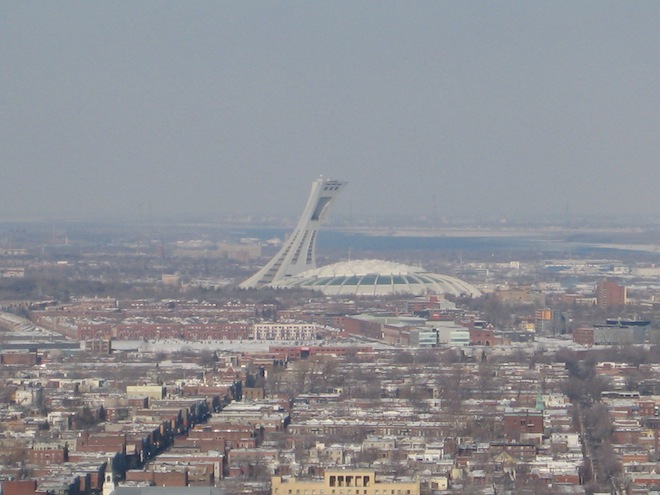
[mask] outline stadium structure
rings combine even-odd
[[[337,196],[345,186],[347,182],[319,178],[313,182],[308,200],[294,231],[275,256],[264,267],[251,277],[239,285],[240,288],[258,288],[269,285],[275,285],[290,277],[308,270],[316,268],[315,253],[315,248],[318,229],[330,206]]]
[[[432,294],[445,294],[475,297],[482,295],[480,291],[472,285],[454,277],[428,272],[422,268],[381,260],[356,260],[337,263],[317,268],[315,258],[315,245],[320,224],[326,215],[329,207],[347,183],[320,178],[313,182],[310,194],[302,214],[292,234],[279,251],[262,269],[239,285],[240,288],[259,288],[263,287],[284,288],[303,288],[317,290],[327,295],[364,296],[379,296],[397,294],[419,295]]]

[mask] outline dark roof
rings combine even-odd
[[[186,495],[225,495],[225,491],[223,489],[212,487],[160,487],[149,486],[145,487],[117,487],[112,493],[112,495],[177,495],[181,494]]]

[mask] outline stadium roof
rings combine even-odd
[[[408,265],[380,260],[355,260],[346,262],[341,262],[306,271],[271,285],[281,288],[305,288],[320,291],[327,295],[370,296],[401,294],[419,295],[430,294],[448,294],[456,296],[466,296],[477,297],[481,295],[480,291],[472,285],[454,277],[428,272],[422,268]]]

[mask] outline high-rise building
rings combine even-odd
[[[535,330],[538,335],[555,335],[560,333],[564,333],[565,329],[561,312],[547,308],[542,309],[537,309],[535,312]]]
[[[607,280],[602,280],[597,283],[596,292],[597,306],[602,309],[620,306],[627,304],[627,294],[626,287],[618,285],[615,281]]]
[[[262,269],[239,285],[240,288],[258,288],[287,278],[310,269],[316,268],[315,248],[318,229],[327,212],[330,205],[347,183],[334,180],[320,178],[314,181],[305,207],[296,227],[291,235],[278,252]]]

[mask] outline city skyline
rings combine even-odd
[[[657,163],[660,102],[657,93],[660,6],[649,1],[632,4],[588,1],[546,4],[461,2],[363,3],[224,2],[87,4],[83,3],[32,4],[0,2],[0,63],[9,68],[0,80],[3,178],[0,184],[0,220],[39,219],[134,220],[265,216],[297,218],[309,182],[321,176],[351,182],[332,218],[425,217],[435,219],[470,218],[540,219],[597,218],[656,220],[660,212],[655,186],[660,179]]]

